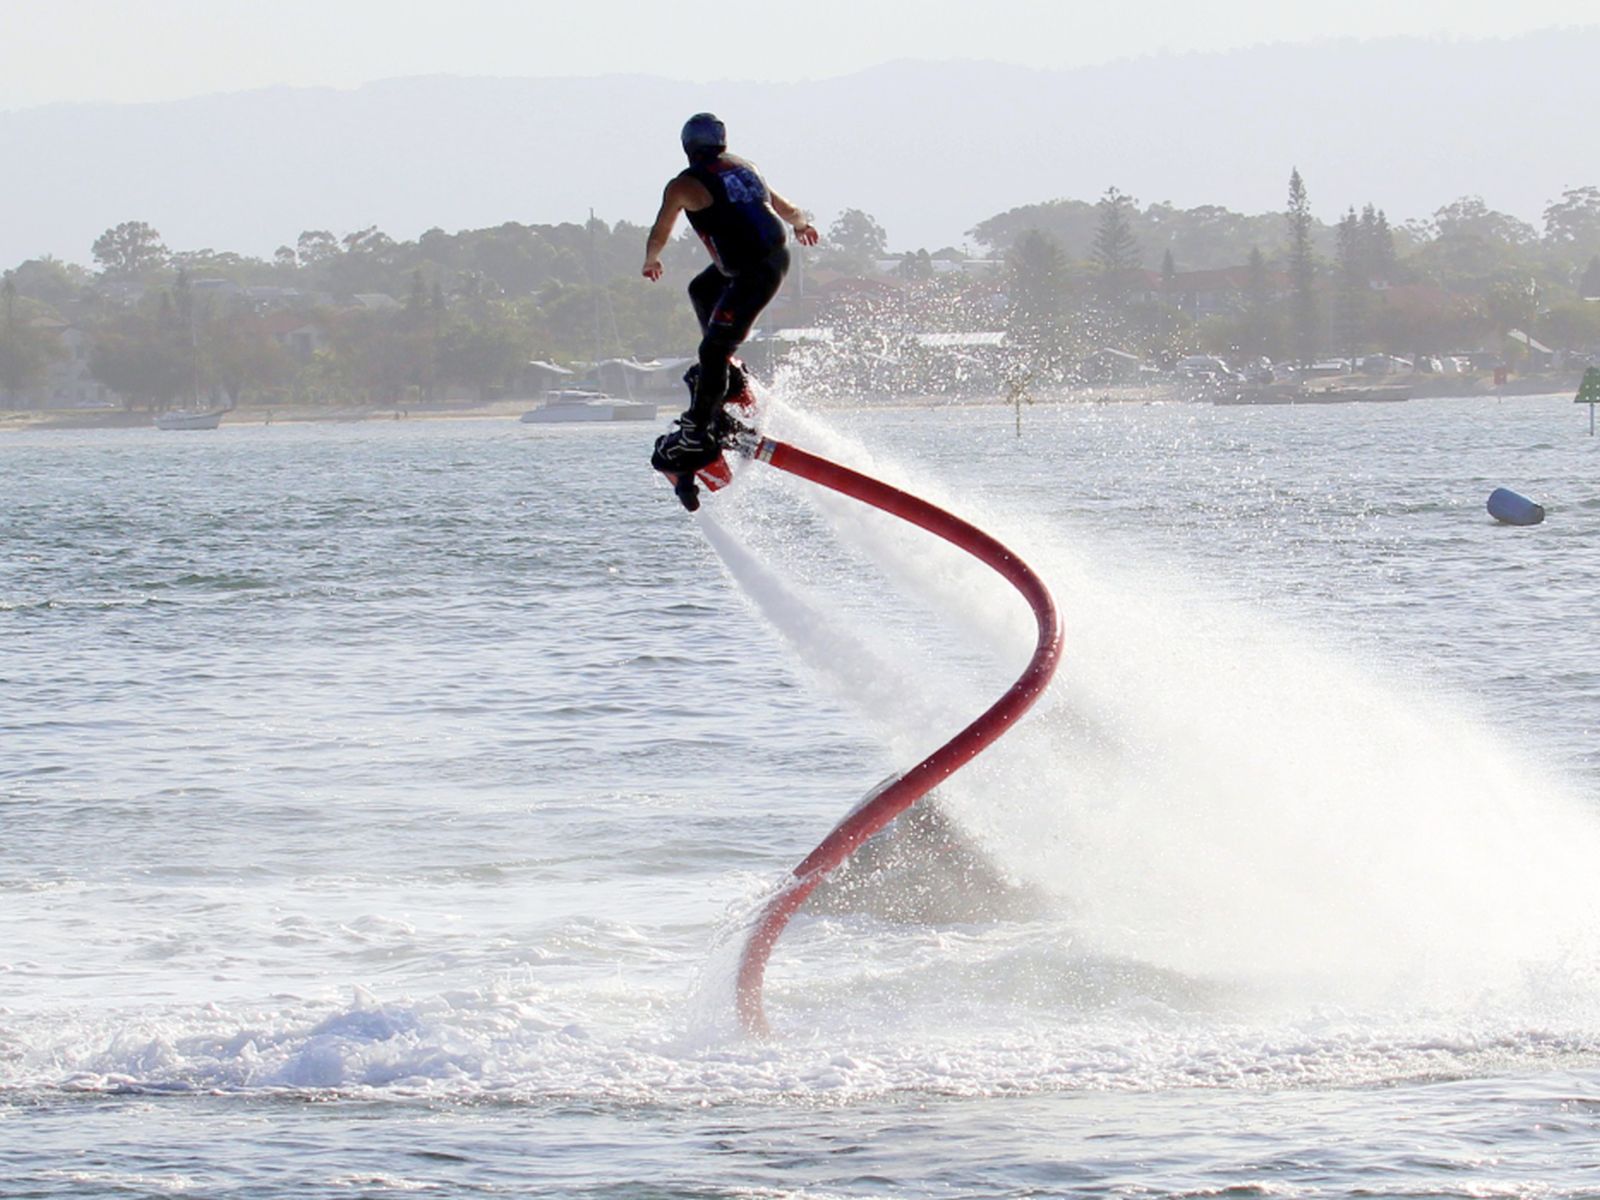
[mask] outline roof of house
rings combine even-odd
[[[643,362],[634,359],[614,357],[602,360],[594,364],[591,369],[596,370],[604,368],[611,368],[641,374],[651,374],[667,368],[658,360]]]
[[[314,326],[315,322],[305,315],[285,310],[266,314],[258,318],[258,329],[271,336],[282,336],[305,328]]]

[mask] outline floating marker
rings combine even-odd
[[[1544,520],[1545,510],[1542,506],[1519,494],[1503,487],[1493,490],[1487,501],[1488,512],[1498,521],[1509,524],[1526,526],[1539,524]]]
[[[1576,403],[1589,404],[1590,414],[1590,431],[1592,437],[1595,433],[1595,406],[1600,403],[1600,368],[1590,366],[1586,371],[1575,399]]]

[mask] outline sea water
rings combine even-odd
[[[523,1194],[574,1196],[1587,1195],[1595,1192],[1600,1093],[1600,452],[1569,397],[1272,408],[1068,404],[1008,407],[816,410],[790,385],[772,415],[774,432],[952,507],[1038,567],[1060,605],[1066,648],[1057,682],[1010,736],[939,791],[938,803],[1029,903],[1007,915],[904,922],[867,907],[798,915],[767,974],[771,1039],[745,1039],[732,1020],[731,965],[752,910],[870,784],[926,753],[998,695],[1028,658],[1032,619],[1008,587],[933,539],[755,464],[692,519],[647,469],[644,426],[538,428],[487,419],[4,434],[0,451],[0,1196],[232,1197]],[[1498,527],[1483,503],[1502,484],[1547,506],[1542,527]]]

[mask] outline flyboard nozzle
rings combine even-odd
[[[772,456],[772,448],[777,444],[772,439],[764,437],[753,430],[741,427],[724,442],[725,448],[748,458],[755,458],[769,463]]]

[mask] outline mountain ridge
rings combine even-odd
[[[896,250],[960,245],[967,232],[991,215],[1057,198],[1094,199],[1111,185],[1142,200],[1258,212],[1280,209],[1290,167],[1301,169],[1318,216],[1330,221],[1349,204],[1377,203],[1398,224],[1471,193],[1532,224],[1564,188],[1600,182],[1586,115],[1600,109],[1600,81],[1587,67],[1600,57],[1600,28],[1554,30],[1497,40],[1347,39],[1206,53],[1150,55],[1059,71],[972,60],[895,60],[849,74],[792,83],[693,83],[634,73],[599,76],[405,76],[350,88],[273,86],[141,104],[64,103],[0,112],[0,155],[12,184],[0,233],[0,264],[48,253],[83,263],[100,231],[127,219],[148,220],[174,249],[212,248],[264,256],[310,227],[342,232],[373,225],[409,240],[427,229],[581,221],[592,207],[602,219],[649,223],[664,182],[681,167],[676,130],[688,113],[709,108],[727,119],[735,148],[758,162],[777,188],[828,221],[848,207],[873,214]]]

